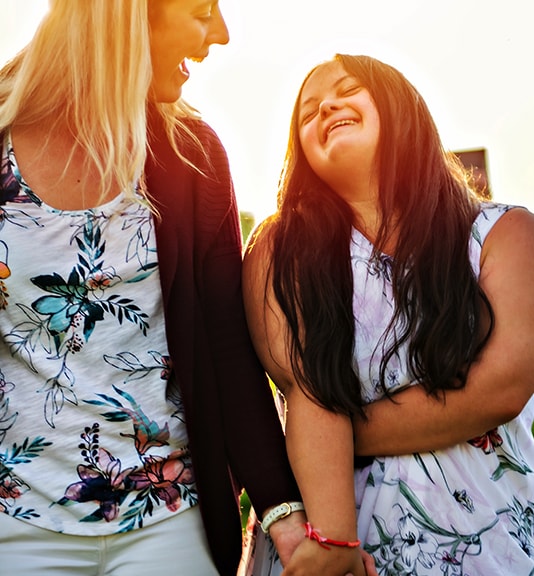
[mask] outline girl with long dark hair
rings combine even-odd
[[[306,539],[297,550],[283,575],[345,575],[359,562],[357,541],[374,556],[379,574],[450,575],[531,574],[534,570],[534,445],[530,428],[534,417],[532,362],[534,317],[534,215],[523,209],[492,203],[477,194],[457,159],[443,148],[435,124],[421,95],[397,69],[370,57],[339,55],[313,69],[304,81],[295,106],[276,213],[262,224],[248,245],[244,271],[245,300],[252,337],[263,364],[287,402],[286,441],[307,514]],[[354,455],[376,455],[371,464],[355,470]]]

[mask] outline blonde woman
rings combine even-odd
[[[301,538],[302,510],[282,519],[275,511],[281,502],[298,502],[299,494],[288,464],[283,439],[266,380],[250,344],[243,313],[240,286],[241,251],[239,221],[225,152],[216,135],[181,98],[181,87],[188,78],[186,59],[203,60],[212,44],[226,44],[230,37],[216,0],[51,0],[49,10],[28,46],[0,71],[0,193],[2,261],[0,267],[0,554],[2,569],[25,575],[152,574],[182,576],[235,575],[242,550],[237,492],[244,484],[259,514],[272,509],[270,532],[285,560]]]

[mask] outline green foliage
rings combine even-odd
[[[250,212],[240,211],[240,217],[242,234],[243,244],[246,244],[247,240],[255,225],[255,219],[254,215]]]
[[[243,532],[245,532],[251,506],[251,502],[245,490],[243,490],[240,497],[241,520],[242,524],[242,528]]]

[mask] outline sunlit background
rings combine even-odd
[[[228,151],[240,208],[252,212],[258,221],[274,210],[277,184],[285,148],[291,110],[300,82],[310,67],[338,52],[363,53],[379,58],[401,70],[423,95],[433,114],[446,148],[456,151],[485,148],[490,185],[496,200],[534,207],[534,42],[531,0],[270,0],[219,0],[231,34],[230,45],[213,47],[209,58],[201,64],[190,64],[191,77],[184,89],[184,96],[218,132]],[[5,61],[27,42],[47,7],[47,0],[0,0],[0,61]]]

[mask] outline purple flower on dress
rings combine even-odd
[[[66,505],[67,501],[82,502],[97,502],[99,506],[98,511],[91,516],[95,519],[103,519],[108,522],[114,520],[118,515],[119,507],[130,491],[126,484],[128,477],[135,468],[128,468],[121,471],[121,461],[115,458],[105,449],[99,447],[98,454],[99,467],[82,465],[78,466],[77,471],[81,481],[68,486],[63,497],[59,503]]]

